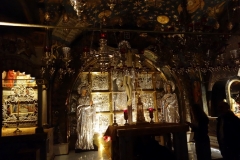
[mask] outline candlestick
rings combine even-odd
[[[153,108],[149,108],[148,110],[149,112],[149,116],[151,120],[150,119],[150,123],[154,123],[153,118],[153,113],[154,109]]]
[[[153,109],[151,108],[149,108],[149,115],[152,120],[153,117]]]
[[[125,108],[124,113],[125,124],[123,125],[129,125],[128,120],[128,112]]]
[[[117,122],[116,121],[116,115],[115,102],[114,103],[114,121],[113,126],[118,126]]]

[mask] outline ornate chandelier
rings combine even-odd
[[[86,6],[86,1],[84,0],[70,0],[71,5],[72,5],[74,10],[75,10],[78,17],[80,18],[81,16],[81,14],[84,10],[85,4]]]
[[[110,50],[108,46],[107,45],[107,34],[104,32],[100,34],[99,44],[99,48],[98,51],[91,48],[89,50],[88,47],[85,47],[81,58],[86,63],[82,65],[85,66],[87,66],[87,64],[90,60],[91,59],[95,59],[97,61],[98,67],[99,68],[101,72],[107,72],[111,65],[111,63],[115,54],[116,54],[117,50]],[[82,68],[82,71],[84,71],[84,68]]]
[[[53,52],[53,49],[48,49],[51,48],[47,46],[45,49],[44,54],[42,58],[43,65],[41,69],[40,70],[41,77],[43,78],[46,73],[50,76],[48,77],[51,78],[55,72],[56,70],[56,65],[55,65],[57,60],[60,60],[60,64],[62,61],[64,64],[64,66],[58,70],[59,75],[59,79],[62,79],[64,75],[68,74],[71,75],[72,75],[76,72],[68,66],[71,61],[72,60],[70,52],[71,48],[69,47],[62,47],[62,51],[63,55],[61,56],[59,56],[58,52],[56,53]]]

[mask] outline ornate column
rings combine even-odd
[[[44,127],[47,126],[48,126],[48,107],[47,100],[48,102],[47,95],[47,89],[45,85],[43,85],[42,92],[42,122]]]
[[[52,96],[53,81],[51,76],[50,79],[48,81],[47,97],[47,122],[50,127],[52,126],[52,104],[51,99],[52,101],[52,97],[51,94]]]

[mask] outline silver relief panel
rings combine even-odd
[[[117,122],[119,126],[121,126],[125,124],[124,115],[123,111],[121,112],[116,113],[116,122]]]
[[[143,104],[144,109],[151,108],[149,107],[154,108],[154,97],[152,92],[148,93],[150,92],[143,92],[145,93],[141,93],[140,97],[141,95],[141,100]]]
[[[164,92],[157,92],[156,94],[156,98],[157,112],[158,110],[157,116],[159,117],[157,117],[159,122],[163,121],[162,104],[161,106],[162,102],[161,101],[164,94]]]
[[[108,114],[102,114],[100,113],[96,115],[96,119],[95,132],[102,133],[106,133],[104,132],[108,129],[107,128],[110,124],[111,120],[111,116]]]
[[[127,105],[127,94],[124,92],[120,92],[118,93],[114,93],[113,96],[113,102],[115,102],[115,110],[122,110],[126,109]],[[112,105],[114,106],[114,104]],[[112,108],[114,109],[114,107]]]
[[[138,74],[138,83],[139,87],[141,87],[143,89],[153,89],[152,76],[152,74],[142,73],[144,74]]]
[[[98,74],[92,74],[92,88],[93,92],[95,90],[109,90],[109,84],[108,77],[108,73],[100,73]]]
[[[109,94],[92,94],[93,105],[94,104],[96,108],[97,113],[98,112],[104,111],[108,111],[110,110],[109,99]]]

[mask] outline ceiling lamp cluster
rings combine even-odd
[[[109,68],[114,56],[116,56],[117,52],[117,51],[112,50],[111,51],[107,45],[107,34],[106,32],[102,32],[101,34],[100,32],[99,47],[98,51],[95,50],[90,47],[90,49],[87,47],[85,47],[83,53],[81,57],[84,62],[87,63],[91,60],[89,59],[95,59],[97,62],[99,66],[99,68],[101,72],[105,72],[108,71]],[[86,66],[86,64],[83,65]]]
[[[134,72],[145,72],[148,70],[143,64],[145,60],[144,57],[143,51],[141,51],[137,54],[134,54],[128,41],[124,40],[120,41],[117,48],[113,48],[108,46],[107,43],[107,33],[105,32],[100,32],[99,46],[98,50],[94,50],[91,45],[90,48],[86,47],[84,47],[83,52],[81,55],[81,60],[82,58],[83,64],[81,70],[81,72],[88,71],[93,72],[91,71],[110,72],[114,72],[131,73],[134,69]],[[135,61],[132,60],[133,53],[136,57]],[[98,62],[92,65],[91,66],[90,62]]]
[[[86,6],[86,1],[84,0],[70,0],[71,5],[72,5],[74,10],[75,10],[78,17],[80,18],[83,11],[84,11],[84,7]]]
[[[50,30],[51,29],[47,28],[47,35],[46,44],[44,48],[44,52],[42,58],[42,63],[43,65],[41,69],[40,70],[41,77],[43,78],[47,76],[51,79],[56,70],[58,70],[59,75],[59,79],[62,79],[65,74],[66,76],[67,72],[69,75],[72,75],[76,72],[68,66],[71,61],[72,60],[70,52],[71,48],[69,47],[62,47],[57,45],[57,47],[54,46],[56,45],[51,45],[51,35]],[[58,68],[60,67],[58,66],[62,66],[61,63],[64,63],[63,67]],[[57,50],[60,48],[61,48],[61,50]]]
[[[113,10],[116,4],[116,0],[109,0],[108,6],[109,6],[111,10]]]

